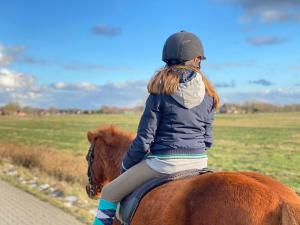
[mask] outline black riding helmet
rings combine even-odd
[[[180,64],[187,61],[197,57],[201,57],[202,60],[206,59],[205,55],[204,57],[204,51],[203,46],[201,42],[197,36],[192,33],[184,31],[181,31],[171,35],[166,41],[163,48],[162,59],[165,62],[169,65]]]

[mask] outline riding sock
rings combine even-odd
[[[94,221],[94,225],[112,225],[115,216],[117,205],[116,203],[110,202],[104,199],[100,199],[96,217]]]

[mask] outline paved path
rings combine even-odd
[[[3,225],[83,225],[71,216],[65,213],[61,210],[53,206],[48,203],[42,201],[29,194],[14,187],[1,180],[0,181],[0,224]]]

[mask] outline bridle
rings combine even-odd
[[[96,142],[96,137],[91,144],[89,148],[88,153],[86,156],[86,159],[88,163],[88,169],[87,173],[88,179],[88,183],[86,186],[86,191],[89,197],[93,199],[100,197],[100,193],[103,187],[103,185],[101,184],[93,184],[92,180],[94,173],[92,167],[93,162],[94,158],[94,153]]]

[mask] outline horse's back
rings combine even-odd
[[[281,204],[282,200],[278,193],[272,190],[272,187],[268,186],[273,183],[270,181],[264,183],[262,174],[259,178],[253,178],[255,174],[245,174],[237,172],[217,172],[189,178],[168,183],[159,187],[147,194],[141,202],[139,207],[132,221],[132,225],[144,224],[145,225],[155,225],[160,224],[169,225],[173,224],[182,225],[245,225],[276,225],[280,224],[281,216]]]

